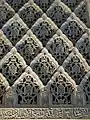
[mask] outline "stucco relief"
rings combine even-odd
[[[90,54],[90,0],[0,0],[0,119],[7,117],[16,118],[51,118],[89,118],[90,116]],[[25,110],[25,113],[21,112]],[[22,116],[19,115],[22,114]]]

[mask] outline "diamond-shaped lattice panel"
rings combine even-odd
[[[89,0],[0,0],[0,73],[0,107],[30,107],[35,106],[33,107],[60,106],[79,106],[90,105],[90,45],[90,5]]]
[[[61,24],[65,22],[70,15],[71,14],[71,10],[66,6],[65,7],[65,3],[64,5],[63,3],[59,1],[60,2],[57,2],[53,3],[51,7],[48,9],[46,13],[48,17],[49,17],[54,21],[56,25],[60,28],[60,26],[63,25]]]
[[[84,33],[86,28],[79,20],[80,19],[76,18],[75,14],[72,14],[67,20],[64,24],[63,22],[63,25],[60,27],[62,31],[73,43],[74,44],[77,42]]]
[[[29,1],[30,0],[6,0],[7,4],[8,3],[17,13],[18,11],[25,3]]]
[[[45,14],[41,17],[43,18],[38,19],[38,21],[33,25],[31,29],[32,31],[39,39],[43,44],[45,46],[48,41],[56,32],[58,28],[57,27],[50,19],[51,18],[48,18]]]
[[[38,56],[32,61],[30,65],[32,69],[36,72],[42,81],[44,85],[46,85],[50,79],[51,77],[54,73],[58,67],[59,65],[58,64],[54,59],[48,52],[45,48],[40,52],[42,53],[38,54]]]
[[[7,37],[11,42],[12,43],[15,45],[23,36],[26,32],[27,32],[28,28],[19,17],[16,13],[15,16],[11,19],[3,26],[2,30]]]
[[[89,70],[88,65],[84,59],[75,47],[73,50],[63,63],[63,66],[65,70],[75,81],[77,85],[80,84],[80,83],[85,75],[88,71]]]
[[[35,3],[29,2],[23,6],[19,11],[18,13],[19,15],[26,24],[30,27],[36,22],[36,20],[40,18],[43,13],[43,12]]]
[[[11,18],[14,16],[15,12],[6,2],[0,2],[0,28],[2,28],[5,23]]]

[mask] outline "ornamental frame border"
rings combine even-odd
[[[79,107],[81,108],[77,107],[79,108],[75,107],[77,108],[0,108],[0,118],[1,120],[4,119],[90,119],[90,108],[83,108]]]

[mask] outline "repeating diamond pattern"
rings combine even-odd
[[[3,102],[5,98],[7,101],[7,90],[12,89],[11,106],[19,107],[36,106],[43,106],[68,105],[76,105],[74,106],[82,105],[82,106],[86,105],[90,105],[90,45],[90,15],[88,7],[89,5],[86,0],[0,0],[0,73],[0,107],[5,105],[9,107],[8,102],[7,105]]]

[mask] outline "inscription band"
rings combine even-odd
[[[59,118],[64,119],[68,119],[66,118],[71,119],[69,118],[76,119],[81,119],[81,118],[85,119],[85,118],[89,119],[90,117],[90,108],[0,108],[0,119],[61,119]]]

